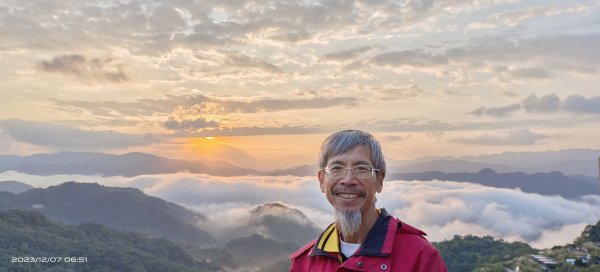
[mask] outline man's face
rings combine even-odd
[[[360,210],[365,212],[371,209],[375,209],[375,194],[382,191],[383,179],[382,175],[377,173],[372,177],[365,179],[358,179],[353,175],[351,170],[347,170],[345,176],[334,179],[329,176],[322,171],[319,171],[318,176],[321,190],[335,209],[339,211],[353,211]],[[369,147],[359,145],[345,153],[329,158],[327,166],[334,164],[338,164],[348,168],[358,165],[368,165],[372,166]]]

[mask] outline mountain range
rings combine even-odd
[[[129,177],[140,175],[162,174],[182,172],[199,173],[222,176],[251,175],[275,175],[316,176],[317,165],[303,165],[267,171],[260,171],[236,166],[223,161],[201,160],[191,161],[170,159],[154,155],[136,152],[117,155],[112,154],[81,152],[60,152],[52,154],[36,154],[28,156],[4,155],[0,156],[0,172],[15,171],[35,175],[46,175],[69,174],[113,176],[119,175]],[[569,150],[534,152],[511,152],[474,156],[450,157],[426,157],[408,161],[400,161],[387,158],[388,174],[439,171],[448,173],[467,172],[476,172],[487,167],[501,173],[516,172],[533,173],[558,171],[566,175],[579,175],[598,178],[600,150],[582,149],[571,149]]]
[[[0,157],[0,172],[11,171],[16,171],[33,175],[52,175],[63,174],[86,175],[117,176],[131,177],[141,175],[162,174],[182,172],[201,173],[223,176],[228,176],[260,174],[259,171],[235,166],[226,162],[205,160],[199,161],[189,161],[169,159],[154,155],[136,152],[117,155],[100,153],[80,152],[60,152],[52,154],[36,154],[28,156],[4,155]]]
[[[409,161],[399,161],[388,159],[388,167],[391,172],[416,172],[431,171],[454,172],[475,172],[484,168],[489,168],[501,173],[508,172],[518,172],[533,173],[559,171],[566,175],[581,175],[593,177],[598,177],[599,173],[599,166],[600,150],[586,149],[569,149],[565,150],[530,152],[505,152],[501,153],[470,156],[445,157],[441,156],[433,157],[424,157]]]
[[[410,161],[398,161],[389,159],[386,180],[445,180],[476,183],[499,188],[519,188],[526,192],[548,195],[558,195],[568,198],[574,198],[588,194],[600,194],[600,184],[598,180],[599,156],[600,150],[574,149],[558,151],[536,152],[510,152],[498,154],[464,157],[434,157],[422,158]],[[268,171],[260,171],[236,166],[226,162],[205,160],[199,161],[174,160],[144,153],[130,153],[119,155],[97,153],[61,152],[53,154],[37,154],[29,156],[0,155],[0,173],[6,171],[16,171],[33,175],[52,175],[65,174],[114,176],[118,175],[128,177],[140,175],[165,174],[182,172],[199,173],[221,176],[252,175],[277,176],[316,176],[317,165],[305,165]],[[5,182],[0,184],[0,191],[20,192],[29,188],[17,188]]]
[[[184,243],[211,245],[216,242],[207,232],[197,227],[198,222],[205,220],[205,216],[164,200],[146,195],[138,189],[130,188],[107,187],[97,184],[67,182],[62,184],[44,189],[35,188],[18,194],[12,194],[5,192],[0,192],[0,210],[16,209],[27,210],[35,210],[58,222],[71,224],[86,223],[99,223],[117,229],[144,233],[152,237],[163,237]]]
[[[23,183],[15,181],[0,181],[0,192],[7,192],[11,193],[16,194],[35,188],[33,186]]]
[[[267,203],[249,210],[250,220],[229,229],[220,230],[221,236],[213,237],[214,230],[204,229],[201,223],[207,220],[204,215],[158,198],[146,195],[138,189],[113,187],[87,183],[67,182],[44,189],[35,188],[16,194],[0,191],[0,211],[21,210],[42,214],[54,222],[71,225],[78,224],[100,224],[117,230],[141,233],[150,238],[166,238],[176,242],[186,250],[197,261],[215,264],[233,269],[267,266],[285,262],[288,255],[305,243],[315,238],[320,231],[302,212],[279,203]]]
[[[425,181],[432,180],[445,180],[476,183],[491,187],[516,189],[518,188],[525,192],[546,195],[559,195],[566,198],[576,198],[581,196],[593,194],[600,195],[600,184],[597,180],[565,176],[561,173],[556,171],[545,173],[526,174],[522,172],[508,173],[498,173],[490,168],[485,168],[476,173],[445,173],[438,171],[433,171],[414,173],[393,174],[387,179],[392,180],[421,180]]]
[[[302,212],[279,203],[267,203],[249,210],[251,220],[247,223],[241,221],[239,228],[246,228],[250,231],[215,244],[187,243],[179,239],[175,242],[162,238],[151,238],[148,232],[140,229],[135,232],[118,230],[124,228],[123,217],[130,217],[151,228],[161,219],[165,225],[178,225],[191,218],[204,220],[202,215],[187,210],[174,204],[146,195],[135,189],[110,187],[72,182],[43,189],[33,189],[17,194],[0,191],[0,256],[61,256],[86,257],[85,262],[77,264],[60,263],[51,265],[23,264],[0,262],[0,271],[71,271],[76,264],[78,271],[272,271],[289,271],[289,261],[287,256],[308,240],[314,239],[319,231]],[[489,237],[456,236],[451,240],[433,243],[440,251],[451,271],[505,271],[505,268],[518,266],[537,269],[538,264],[529,260],[528,255],[540,251],[520,242],[509,243]],[[581,236],[575,240],[576,245],[556,246],[545,250],[544,254],[557,258],[569,258],[577,255],[570,250],[574,247],[587,247],[592,259],[589,269],[572,266],[569,271],[596,271],[600,253],[592,242],[600,241],[600,220],[596,225],[586,227]],[[118,209],[119,214],[109,213],[103,215],[102,209]],[[90,209],[84,202],[88,200],[102,208]],[[482,175],[501,175],[491,170],[483,170]],[[164,217],[164,212],[173,212],[173,217]],[[102,223],[89,223],[102,217]],[[136,213],[149,215],[140,217]],[[99,213],[92,216],[86,213]],[[173,238],[167,235],[159,237]],[[182,228],[182,232],[190,231]]]

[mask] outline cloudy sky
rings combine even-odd
[[[343,127],[369,130],[381,139],[388,156],[400,160],[432,155],[466,155],[512,151],[554,150],[572,148],[600,148],[600,70],[600,1],[468,0],[255,1],[178,0],[164,1],[5,1],[0,4],[0,154],[26,154],[67,150],[119,153],[141,151],[173,158],[226,160],[241,166],[270,169],[314,162],[318,146],[326,135]]]

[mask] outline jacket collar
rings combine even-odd
[[[401,223],[390,216],[385,209],[382,208],[378,217],[374,225],[369,231],[365,240],[359,249],[354,255],[359,256],[389,256],[391,251],[396,231],[400,228]],[[339,258],[340,254],[339,235],[336,223],[332,223],[319,237],[309,255],[310,257],[318,255],[326,255]]]

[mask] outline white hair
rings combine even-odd
[[[360,229],[362,221],[362,215],[360,210],[350,211],[340,211],[336,209],[335,214],[337,226],[342,236],[350,236],[357,233]]]

